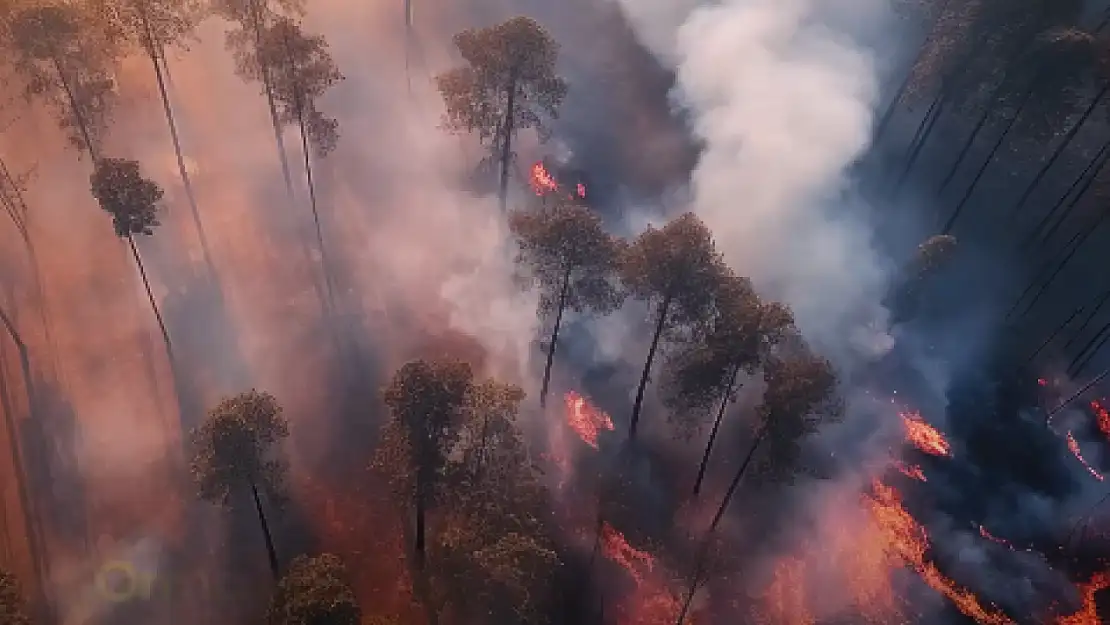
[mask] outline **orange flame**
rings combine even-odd
[[[577,183],[577,193],[579,198],[586,199],[586,185],[582,183]]]
[[[1082,600],[1082,606],[1076,613],[1057,619],[1057,625],[1099,625],[1103,623],[1099,616],[1095,597],[1098,592],[1110,587],[1110,570],[1095,575],[1088,583],[1080,585],[1078,589]]]
[[[778,561],[775,568],[773,581],[767,589],[764,597],[767,602],[770,620],[785,625],[814,625],[817,621],[807,608],[805,576],[805,563],[798,559],[787,557]]]
[[[596,449],[598,448],[598,435],[601,430],[614,431],[614,425],[609,415],[593,406],[582,396],[571,390],[565,396],[565,418],[568,425],[584,442]]]
[[[542,162],[537,162],[531,167],[530,185],[537,196],[541,196],[549,192],[558,190],[558,184],[554,177],[550,174]]]
[[[997,544],[1004,546],[1012,550],[1013,548],[1010,542],[1004,539],[997,537],[992,534],[983,526],[979,524],[978,529],[981,536],[986,539]]]
[[[944,435],[938,430],[923,420],[920,414],[916,412],[899,412],[903,420],[907,439],[916,447],[923,452],[936,456],[951,456],[950,446]]]
[[[864,497],[864,503],[885,535],[890,551],[918,574],[925,584],[951,601],[960,612],[974,619],[982,625],[1015,625],[1014,621],[993,606],[983,607],[976,596],[943,575],[926,557],[929,544],[927,532],[903,507],[901,496],[895,489],[877,480],[873,483],[873,493]]]
[[[915,479],[922,482],[926,482],[928,481],[921,467],[917,465],[909,465],[900,461],[896,461],[895,466],[901,473],[912,479]]]
[[[1104,476],[1102,475],[1087,462],[1083,456],[1078,443],[1070,431],[1066,433],[1067,447],[1071,452],[1091,475],[1100,481],[1104,481]]]
[[[624,535],[607,523],[603,521],[600,538],[602,553],[609,559],[625,568],[638,584],[643,583],[643,570],[651,571],[654,566],[654,558],[650,553],[636,549],[630,545]]]
[[[1110,438],[1110,411],[1104,406],[1100,400],[1091,400],[1090,405],[1096,418],[1099,431],[1108,438]]]

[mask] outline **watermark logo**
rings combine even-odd
[[[157,577],[155,573],[137,568],[133,563],[125,560],[111,560],[100,566],[96,573],[94,583],[97,594],[103,599],[111,603],[126,603],[136,599],[147,600],[151,599],[153,594]]]

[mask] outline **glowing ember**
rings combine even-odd
[[[601,430],[614,430],[614,425],[609,415],[593,406],[583,397],[572,391],[565,394],[565,416],[567,424],[584,442],[596,449],[598,448],[598,435]]]
[[[1108,438],[1110,438],[1110,411],[1104,406],[1100,400],[1091,400],[1090,406],[1096,418],[1099,431]]]
[[[929,545],[927,531],[903,508],[901,496],[896,490],[879,481],[874,481],[872,493],[864,498],[864,503],[884,534],[891,553],[916,572],[925,584],[951,601],[959,611],[983,625],[1015,625],[1015,622],[992,606],[988,608],[981,605],[978,598],[971,592],[960,587],[941,573],[934,564],[925,560]]]
[[[928,481],[921,467],[917,465],[909,465],[903,462],[899,461],[895,463],[896,468],[903,474],[912,479],[915,479],[922,482],[926,482]]]
[[[586,198],[586,185],[578,182],[577,187],[577,193],[580,198]]]
[[[1101,482],[1105,478],[1087,462],[1083,456],[1078,443],[1070,431],[1066,434],[1067,446],[1071,452],[1079,461],[1091,475]]]
[[[530,184],[536,195],[541,196],[549,192],[558,190],[558,184],[554,177],[550,174],[542,162],[536,162],[531,169]]]
[[[785,625],[814,625],[817,621],[807,608],[806,602],[805,563],[793,558],[783,558],[776,564],[773,581],[766,591],[765,597],[770,622]]]
[[[1078,590],[1083,604],[1081,608],[1073,614],[1061,618],[1056,621],[1056,625],[1099,625],[1104,622],[1099,618],[1095,597],[1098,592],[1110,587],[1110,570],[1095,575],[1088,583],[1080,585]]]
[[[979,532],[982,537],[995,543],[1006,547],[1012,549],[1012,545],[1004,539],[995,536],[988,531],[981,524],[978,527]]]
[[[1048,382],[1045,378],[1038,378],[1037,381],[1038,385],[1042,386],[1047,386]]]
[[[923,452],[936,456],[947,456],[951,455],[950,445],[942,433],[938,430],[924,421],[918,412],[901,412],[901,416],[905,427],[907,440]]]
[[[654,565],[654,558],[650,553],[636,549],[630,545],[625,537],[606,522],[602,524],[601,533],[601,549],[605,557],[625,568],[638,584],[643,583],[643,570],[650,571]]]

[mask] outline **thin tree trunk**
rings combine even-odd
[[[405,36],[404,43],[404,53],[405,73],[408,95],[412,97],[412,85],[411,70],[413,39],[412,4],[413,0],[404,0],[404,32]]]
[[[1046,348],[1057,338],[1078,315],[1083,311],[1083,307],[1081,306],[1074,310],[1072,314],[1056,327],[1031,355],[1026,358],[1025,364],[1028,365]]]
[[[1084,331],[1110,299],[1110,289],[1107,289],[1099,296],[1077,329],[1074,335],[1065,343],[1064,348],[1066,350],[1072,346],[1078,339]]]
[[[172,343],[166,326],[152,291],[146,271],[133,237],[129,235],[127,241],[134,260],[139,271],[150,305],[158,323],[171,363],[173,359]]]
[[[700,494],[701,488],[718,431],[731,401],[731,397],[736,384],[740,369],[737,365],[733,370],[728,383],[722,395],[720,405],[716,416],[703,454],[693,489],[693,494],[696,498]]]
[[[1037,289],[1032,299],[1026,308],[1023,314],[1027,314],[1032,310],[1048,288],[1062,272],[1083,246],[1092,233],[1101,226],[1110,214],[1110,213],[1103,213],[1089,228],[1085,229],[1072,246],[1068,252],[1045,281],[1043,281]]]
[[[915,139],[911,144],[906,160],[891,192],[892,197],[897,198],[902,189],[945,108],[949,98],[947,91],[942,89],[919,126]]]
[[[515,75],[510,77],[505,116],[502,132],[502,151],[500,158],[499,203],[502,214],[507,210],[507,198],[511,156],[512,156],[511,146],[514,128],[515,104],[517,88]]]
[[[1016,126],[1018,119],[1034,93],[1032,86],[1023,95],[1022,99],[1014,113],[1008,120],[1003,132],[998,137],[977,171],[951,215],[945,223],[942,229],[942,234],[948,234],[964,208],[970,200],[987,170],[994,159],[997,153],[1004,144],[1010,133]]]
[[[274,579],[276,581],[280,580],[280,570],[278,558],[272,534],[265,514],[262,505],[258,491],[255,483],[252,478],[249,483],[253,500],[262,532],[264,536],[269,566]]]
[[[568,268],[564,274],[558,302],[558,307],[556,317],[548,351],[542,380],[540,396],[540,402],[541,408],[546,406],[546,399],[548,394],[550,379],[554,356],[556,351],[558,338],[565,307],[566,300],[569,289],[571,272]]]
[[[634,441],[636,436],[637,428],[642,408],[646,386],[648,382],[653,361],[663,332],[665,328],[667,316],[672,299],[670,294],[667,294],[658,307],[658,319],[645,363],[638,386],[630,419],[629,430],[629,440]]]
[[[695,567],[690,587],[675,625],[683,625],[703,574],[712,538],[745,474],[759,447],[769,432],[770,426],[770,421],[764,421],[744,460],[738,469],[706,533],[696,559]]]
[[[1020,211],[1031,197],[1036,188],[1078,133],[1082,127],[1110,90],[1110,81],[1107,81],[1091,101],[1078,120],[1071,127],[1050,157],[1042,166],[1026,188],[1013,209],[1014,213]]]
[[[426,486],[423,479],[418,478],[415,499],[415,534],[414,543],[415,563],[417,570],[423,570],[426,559]]]
[[[250,14],[255,41],[256,58],[270,114],[284,182],[288,193],[291,198],[294,194],[292,180],[281,127],[277,112],[273,87],[268,68],[261,58],[263,18],[263,14],[266,4],[264,0],[252,0],[250,4]]]
[[[1110,160],[1110,152],[1104,150],[1098,158],[1097,168],[1085,181],[1066,208],[1045,232],[1041,233],[1041,245],[1047,245],[1067,220],[1096,180],[1101,176],[1107,164]],[[1035,230],[1029,234],[1035,236],[1039,232]]]
[[[64,91],[70,104],[71,110],[77,125],[94,165],[98,159],[89,128],[82,114],[74,93],[67,79],[58,55],[56,53],[52,55],[53,63]]]
[[[1070,185],[1053,206],[1042,218],[1032,230],[1022,240],[1019,249],[1024,249],[1030,246],[1042,231],[1044,227],[1054,220],[1060,208],[1064,206],[1070,196],[1071,202],[1066,203],[1068,207],[1065,211],[1065,216],[1078,202],[1090,187],[1097,175],[1089,176],[1097,167],[1099,171],[1105,165],[1107,156],[1110,151],[1110,142],[1106,142],[1100,149]],[[1082,184],[1082,190],[1076,191]]]
[[[1074,377],[1083,371],[1106,344],[1110,339],[1110,321],[1099,330],[1070,363],[1066,371],[1068,377]]]

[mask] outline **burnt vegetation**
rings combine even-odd
[[[519,380],[445,339],[385,359],[385,375],[356,366],[358,425],[334,447],[358,450],[357,460],[333,459],[343,472],[319,501],[294,488],[290,465],[298,453],[295,418],[324,430],[325,414],[286,414],[284,388],[242,390],[206,404],[206,414],[167,459],[175,498],[226,507],[229,525],[245,518],[253,531],[183,550],[221,550],[265,564],[263,580],[232,564],[158,607],[168,613],[220,595],[242,618],[214,615],[212,625],[265,622],[271,625],[599,625],[937,623],[1092,625],[1107,621],[1110,545],[1096,530],[1107,528],[1109,504],[1096,498],[1045,523],[1016,521],[1028,493],[1062,509],[1110,468],[1110,418],[1097,398],[1110,336],[1110,274],[1092,256],[1105,248],[1110,154],[1110,17],[1071,0],[936,0],[910,3],[905,20],[923,42],[895,79],[874,126],[874,145],[854,170],[864,196],[885,211],[917,211],[935,223],[930,237],[886,250],[899,266],[883,300],[894,335],[966,322],[965,309],[991,309],[1003,327],[961,381],[944,387],[934,418],[916,416],[914,404],[938,405],[934,383],[910,362],[933,345],[899,344],[859,369],[842,371],[804,331],[793,309],[725,259],[712,230],[695,212],[676,212],[628,233],[582,184],[564,186],[540,163],[522,178],[517,155],[550,140],[572,84],[560,74],[560,43],[538,20],[524,16],[458,33],[453,42],[458,65],[432,78],[443,105],[442,131],[476,142],[480,152],[467,167],[489,175],[512,258],[513,284],[536,298],[536,332]],[[121,62],[138,54],[150,67],[208,278],[218,271],[192,184],[168,78],[167,49],[185,49],[204,20],[216,16],[232,24],[225,43],[238,74],[264,96],[288,198],[296,196],[285,133],[295,133],[325,286],[314,285],[328,333],[339,316],[335,267],[343,251],[325,240],[327,208],[318,171],[340,152],[340,120],[329,115],[324,98],[345,79],[324,37],[305,30],[305,5],[292,0],[96,0],[78,3],[5,2],[0,7],[4,65],[28,100],[47,109],[88,168],[88,188],[133,262],[165,346],[177,394],[184,394],[176,331],[163,312],[167,303],[150,277],[143,252],[161,248],[166,194],[140,161],[107,153]],[[909,571],[917,582],[887,582],[890,606],[863,590],[818,619],[806,606],[788,545],[806,519],[798,495],[857,469],[821,445],[821,433],[838,430],[865,393],[906,430],[889,462],[850,493],[868,514],[854,520],[877,541],[829,548],[867,570]],[[29,445],[14,419],[39,419],[38,364],[57,354],[29,352],[20,332],[33,316],[11,314],[5,299],[0,314],[21,366],[0,369],[18,512],[5,513],[0,558],[0,625],[56,625],[62,604],[34,534],[46,521],[21,452]],[[954,521],[975,527],[1001,570],[1027,557],[1045,561],[1044,579],[1009,575],[1038,587],[1014,598],[964,572],[957,549],[930,543],[929,534]],[[632,362],[583,365],[578,358],[585,323],[620,322]],[[967,249],[1004,257],[1022,279],[983,285]],[[33,253],[20,187],[4,168],[0,194],[23,243]],[[22,532],[29,557],[12,555]]]

